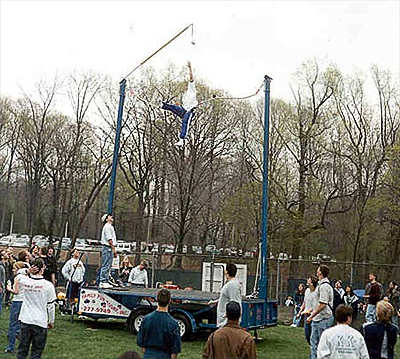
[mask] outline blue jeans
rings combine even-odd
[[[298,306],[296,305],[294,310],[293,323],[295,325],[298,327],[299,327],[302,319],[302,316],[301,316],[298,318],[296,317],[300,310],[301,306]]]
[[[375,322],[376,320],[376,305],[370,304],[368,304],[365,316],[366,323]]]
[[[391,322],[394,326],[396,326],[398,334],[399,332],[400,334],[399,325],[399,318],[396,312],[392,317]]]
[[[324,330],[327,329],[332,326],[333,322],[333,315],[332,317],[318,321],[312,321],[311,324],[311,335],[310,339],[311,347],[311,352],[310,359],[317,359],[317,350],[320,339],[321,336]]]
[[[311,323],[307,323],[306,318],[304,321],[304,327],[305,337],[308,344],[309,345],[310,345],[311,331],[312,333]]]
[[[12,301],[11,307],[10,310],[9,322],[8,337],[8,344],[7,349],[11,351],[14,351],[15,347],[16,337],[20,330],[20,322],[18,319],[22,304],[22,301]]]
[[[113,255],[112,252],[111,247],[107,246],[102,246],[102,255],[101,259],[102,259],[101,263],[100,276],[100,283],[107,282],[109,281],[109,277],[111,268]]]
[[[193,116],[193,114],[192,110],[186,111],[182,106],[163,103],[162,109],[171,111],[173,113],[182,119],[182,123],[180,135],[179,137],[182,139],[185,139],[187,135],[189,125],[191,120]]]

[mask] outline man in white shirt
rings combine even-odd
[[[21,277],[19,283],[24,293],[24,297],[19,318],[21,323],[20,342],[18,350],[17,359],[26,359],[28,355],[31,346],[31,359],[40,359],[46,344],[47,334],[47,330],[54,328],[56,295],[54,285],[42,277],[46,266],[41,258],[37,258],[32,262],[32,266],[29,270],[31,274],[30,277]]]
[[[68,282],[67,287],[67,298],[69,298],[71,304],[74,302],[75,298],[78,298],[79,289],[84,280],[85,271],[85,267],[83,263],[80,259],[80,252],[75,248],[72,253],[72,257],[65,263],[62,269],[62,274]]]
[[[333,306],[333,289],[328,278],[329,270],[328,266],[324,265],[320,265],[317,270],[317,276],[319,280],[317,290],[316,288],[318,299],[318,305],[307,319],[307,323],[311,323],[311,335],[310,339],[311,347],[311,352],[310,359],[317,359],[317,350],[320,338],[324,330],[332,326],[333,322],[333,314],[332,310]]]
[[[352,320],[353,309],[349,306],[339,305],[335,313],[337,325],[324,331],[321,336],[318,346],[317,359],[369,359],[368,351],[363,337],[360,332],[350,327]]]
[[[237,269],[236,265],[232,263],[228,263],[225,270],[226,282],[222,288],[220,294],[218,301],[217,312],[217,327],[222,327],[227,323],[226,312],[226,306],[229,302],[234,301],[238,303],[242,308],[242,300],[241,289],[239,281],[236,279]],[[215,301],[211,301],[208,303],[215,303]],[[239,323],[240,325],[240,318]]]
[[[196,96],[196,89],[190,61],[188,62],[189,78],[188,86],[187,90],[182,97],[182,106],[164,103],[163,102],[162,109],[170,111],[182,119],[181,131],[179,137],[179,141],[175,145],[179,146],[183,146],[183,145],[188,133],[191,121],[193,119],[195,107],[199,105]]]
[[[147,262],[143,260],[140,264],[132,269],[130,273],[128,281],[129,283],[134,285],[134,286],[147,288],[148,286],[148,276],[146,268],[147,268]]]
[[[102,231],[101,242],[102,248],[102,252],[100,274],[100,283],[99,287],[104,289],[114,287],[109,283],[109,279],[112,262],[112,258],[117,256],[116,247],[115,247],[117,243],[115,231],[113,225],[113,216],[110,214],[106,214],[102,216],[102,221],[104,224]]]

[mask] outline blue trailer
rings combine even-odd
[[[95,318],[115,318],[126,319],[130,331],[136,334],[145,315],[156,309],[156,298],[158,289],[132,288],[124,288],[102,289],[95,287],[81,288],[78,306],[78,313],[85,316]],[[277,301],[267,299],[268,278],[267,273],[267,236],[268,214],[268,163],[269,131],[270,77],[265,76],[264,144],[263,167],[263,180],[261,228],[261,243],[260,268],[258,282],[258,295],[254,298],[242,297],[242,313],[241,326],[249,330],[255,330],[277,324]],[[187,338],[204,329],[216,329],[216,305],[208,305],[209,301],[218,299],[219,293],[211,293],[194,290],[189,291],[183,290],[171,290],[172,302],[170,308],[170,312],[177,320],[180,326],[182,338]],[[118,117],[121,118],[125,94],[124,84],[122,84]],[[110,198],[114,197],[110,192]]]
[[[159,289],[147,288],[124,288],[102,289],[95,287],[85,287],[81,289],[78,305],[78,314],[95,319],[105,318],[126,319],[128,328],[133,334],[137,334],[144,316],[157,309],[156,296]],[[183,339],[187,339],[205,329],[216,329],[216,304],[209,305],[208,301],[218,299],[219,293],[211,293],[194,290],[171,290],[171,304],[169,310],[171,315],[178,321]],[[241,326],[249,330],[255,330],[277,324],[277,302],[264,300],[259,298],[249,298],[243,297]]]

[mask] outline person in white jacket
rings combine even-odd
[[[363,337],[360,332],[351,327],[353,309],[349,306],[339,305],[335,312],[335,314],[337,325],[331,328],[325,330],[322,334],[318,345],[317,356],[318,359],[369,359],[369,356],[366,344]]]
[[[62,274],[68,282],[66,292],[71,304],[73,303],[75,298],[78,298],[79,289],[84,280],[85,271],[85,267],[83,263],[80,259],[80,252],[75,248],[72,253],[72,257],[65,263],[62,269]]]
[[[147,263],[144,259],[140,264],[132,269],[129,276],[128,282],[133,285],[137,287],[142,287],[147,288],[148,286],[148,276],[146,268],[147,268]]]

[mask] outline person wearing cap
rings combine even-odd
[[[241,315],[241,308],[240,304],[234,301],[230,301],[226,306],[226,315],[228,322],[222,327],[210,335],[205,345],[202,358],[205,359],[240,359],[244,358],[249,359],[253,359],[257,358],[256,347],[255,343],[251,334],[239,326],[239,319]]]
[[[101,239],[102,251],[101,261],[100,276],[100,282],[99,287],[105,289],[114,287],[109,281],[109,277],[112,263],[112,258],[117,256],[116,248],[115,247],[117,242],[116,237],[115,230],[113,226],[113,216],[110,214],[104,214],[102,217],[102,221],[104,225],[102,231]]]
[[[157,309],[151,313],[145,316],[141,324],[137,337],[137,345],[142,348],[144,354],[143,359],[176,359],[181,350],[181,337],[178,322],[168,313],[168,309],[171,299],[171,295],[168,290],[164,288],[157,293]]]
[[[146,268],[148,267],[147,261],[143,260],[140,264],[132,269],[129,276],[128,282],[134,286],[147,288],[148,286],[148,276]]]
[[[28,268],[28,264],[21,261],[18,261],[13,264],[13,271],[15,275],[13,285],[7,285],[7,290],[11,293],[13,293],[12,303],[11,303],[9,319],[8,340],[8,344],[5,350],[6,353],[14,353],[15,347],[16,337],[20,330],[20,322],[18,318],[21,310],[24,295],[23,291],[23,287],[19,284],[21,277],[28,275],[27,268]]]

